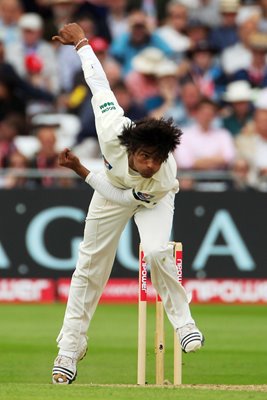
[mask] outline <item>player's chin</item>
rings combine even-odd
[[[151,178],[154,174],[154,172],[142,172],[141,175],[142,177],[147,179]]]

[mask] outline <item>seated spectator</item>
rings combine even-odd
[[[183,129],[182,144],[175,150],[174,155],[179,169],[212,170],[220,170],[229,168],[233,163],[235,156],[235,149],[234,142],[229,132],[224,129],[214,127],[213,122],[217,115],[218,109],[215,103],[208,99],[204,99],[200,101],[196,117],[196,124]]]
[[[236,18],[239,7],[240,0],[220,0],[219,2],[221,18],[221,22],[218,26],[214,26],[211,31],[209,35],[209,40],[212,46],[216,47],[220,52],[225,49],[225,48],[236,44],[239,40],[237,31]]]
[[[253,121],[246,126],[240,134],[236,138],[237,155],[240,160],[247,163],[249,169],[248,180],[248,184],[260,190],[262,189],[266,191],[267,187],[267,111],[266,92],[264,102],[260,101],[256,102],[256,108]]]
[[[54,99],[53,95],[45,90],[39,88],[28,82],[24,79],[20,77],[11,64],[7,63],[5,60],[5,51],[3,43],[0,37],[0,120],[4,118],[8,113],[15,111],[25,116],[28,107],[31,101],[42,101],[44,104],[51,105]],[[33,67],[37,67],[36,66],[33,62]]]
[[[125,77],[125,82],[131,94],[135,99],[138,103],[142,104],[150,97],[157,96],[159,93],[155,71],[155,66],[159,64],[162,61],[166,59],[163,52],[156,48],[152,47],[148,47],[135,56],[132,62],[133,70]]]
[[[195,120],[198,109],[199,104],[202,98],[202,96],[198,86],[193,82],[189,80],[190,81],[185,81],[181,86],[180,92],[181,100],[181,106],[183,110],[183,118],[179,123],[181,127],[185,127],[190,126],[195,123]]]
[[[156,33],[150,31],[148,18],[145,13],[139,10],[135,10],[130,13],[128,18],[129,32],[122,35],[113,41],[110,50],[110,54],[121,64],[124,77],[133,69],[132,62],[133,58],[143,50],[148,47],[155,47],[159,49],[168,56],[172,56],[172,51],[169,45],[162,40]]]
[[[159,94],[156,96],[147,99],[145,103],[146,108],[149,112],[149,116],[154,118],[159,119],[163,117],[167,119],[172,118],[178,126],[184,118],[184,109],[181,102],[179,85],[177,77],[177,67],[176,63],[170,60],[164,60],[155,67],[155,71],[157,78],[157,83],[159,90]]]
[[[20,31],[18,26],[18,22],[23,12],[23,8],[22,4],[20,0],[1,0],[0,5],[0,30],[5,46],[12,43],[16,43],[20,36]]]
[[[10,170],[6,176],[5,174],[3,185],[4,188],[7,189],[19,188],[32,187],[31,181],[30,180],[27,176],[28,160],[25,156],[18,151],[14,151],[11,155],[7,166]],[[25,173],[25,176],[21,175],[20,176],[20,172],[21,174]],[[13,168],[14,171],[12,171]]]
[[[55,169],[59,167],[58,162],[58,153],[56,149],[56,137],[55,126],[42,125],[36,128],[36,135],[40,143],[40,149],[36,154],[30,161],[30,167],[42,170],[49,169],[47,170]],[[51,176],[46,176],[36,180],[34,182],[45,187],[50,187],[56,184],[56,179]]]
[[[14,138],[20,133],[21,123],[21,119],[19,115],[15,114],[10,114],[3,119],[0,123],[0,168],[6,168],[9,164],[11,156],[17,151],[16,146],[14,142]]]
[[[27,76],[27,71],[25,63],[28,56],[34,54],[42,66],[40,73],[41,77],[40,82],[41,87],[50,91],[54,94],[58,93],[59,87],[59,73],[55,53],[52,45],[46,42],[42,38],[43,22],[39,14],[29,13],[22,16],[19,21],[19,26],[21,30],[21,40],[6,47],[6,60],[14,67],[21,77],[26,78]]]
[[[58,34],[58,32],[64,25],[73,21],[74,15],[78,8],[78,3],[72,0],[50,0],[44,4],[49,7],[51,14],[46,20],[44,27],[44,31],[43,36],[45,40],[50,41],[53,36]]]
[[[240,133],[244,126],[251,120],[253,116],[252,97],[252,91],[250,86],[248,82],[240,80],[230,83],[227,87],[226,93],[224,94],[223,98],[231,107],[227,109],[227,113],[222,119],[222,123],[223,127],[229,131],[234,136]]]
[[[193,19],[195,20],[189,20],[187,25],[186,28],[186,34],[190,40],[191,46],[192,47],[199,42],[208,40],[210,28],[206,25],[205,25],[200,21],[197,19]]]
[[[218,100],[220,96],[224,89],[225,81],[224,75],[219,63],[217,61],[215,57],[216,49],[210,45],[207,41],[202,41],[195,44],[194,48],[191,49],[188,53],[189,61],[187,69],[185,69],[184,74],[180,73],[180,80],[192,80],[198,86],[200,91],[203,96],[208,97],[214,100]]]
[[[191,20],[196,18],[200,20],[203,23],[201,24],[211,27],[220,25],[220,21],[219,0],[180,0],[180,2],[186,5],[189,9],[189,14]]]
[[[156,29],[155,33],[165,41],[171,48],[175,55],[176,60],[179,61],[182,57],[185,52],[191,47],[191,42],[187,35],[184,34],[188,23],[188,16],[187,7],[180,3],[175,0],[171,0],[171,1],[167,3],[166,9],[167,15],[166,23],[157,29]]]
[[[259,11],[248,12],[244,12],[241,7],[237,15],[236,22],[237,24],[239,41],[235,44],[231,46],[224,49],[221,55],[221,63],[223,70],[227,76],[231,77],[234,73],[242,68],[246,68],[250,65],[252,56],[249,47],[249,38],[251,34],[257,30],[257,26],[259,18]]]
[[[108,3],[108,9],[107,24],[109,28],[111,35],[112,40],[119,37],[124,34],[128,31],[128,26],[126,10],[127,8],[127,0],[112,0],[112,1]]]
[[[263,88],[267,86],[267,67],[266,63],[267,45],[267,34],[259,32],[253,32],[249,37],[248,45],[251,52],[251,59],[249,65],[248,65],[235,72],[232,77],[233,80],[244,80],[248,81],[253,88]]]
[[[149,116],[156,118],[172,118],[179,127],[191,126],[195,121],[195,117],[201,97],[200,89],[191,81],[185,81],[181,86],[177,77],[177,65],[173,62],[168,60],[166,61],[162,61],[155,70],[158,78],[159,95],[147,99],[145,106],[149,112]]]

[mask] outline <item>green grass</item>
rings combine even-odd
[[[210,388],[137,387],[97,386],[104,384],[136,384],[137,332],[137,305],[100,305],[93,320],[89,335],[89,349],[87,357],[79,365],[79,372],[77,380],[72,386],[63,387],[50,385],[50,376],[53,360],[57,352],[55,339],[61,325],[65,306],[60,304],[46,305],[1,305],[0,307],[0,400],[37,400],[100,399],[104,400],[112,398],[119,400],[123,399],[154,400],[159,399],[214,400],[226,400],[267,399],[267,392],[252,391],[224,390],[220,387],[215,391]],[[267,383],[266,343],[267,331],[266,308],[262,306],[236,306],[207,305],[203,306],[192,306],[193,315],[206,337],[205,348],[194,354],[183,355],[183,384],[228,385],[262,385]],[[150,385],[155,382],[154,359],[154,306],[148,306],[148,322],[147,380]],[[168,321],[166,319],[166,334],[165,377],[171,381],[173,372],[173,332]]]

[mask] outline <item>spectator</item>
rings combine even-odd
[[[45,40],[50,41],[52,37],[58,33],[59,29],[61,29],[65,24],[70,23],[73,19],[74,15],[78,8],[78,4],[74,1],[70,0],[49,0],[48,3],[52,15],[47,19],[44,27],[44,31],[43,36]]]
[[[203,41],[207,41],[210,29],[207,25],[205,25],[200,21],[197,19],[193,19],[195,20],[189,20],[186,29],[186,34],[190,41],[192,47],[199,42]]]
[[[37,130],[36,135],[40,143],[40,149],[30,162],[30,166],[39,170],[43,170],[45,169],[49,170],[53,169],[58,168],[58,153],[56,149],[56,137],[55,126],[44,125],[36,128]],[[56,184],[56,179],[51,176],[46,176],[36,180],[34,182],[45,187],[50,187]]]
[[[14,151],[10,156],[9,161],[7,167],[11,169],[14,169],[16,171],[10,171],[4,178],[3,187],[6,189],[32,187],[32,185],[30,181],[31,180],[27,178],[27,176],[19,175],[19,173],[23,174],[24,171],[25,175],[26,175],[28,166],[28,159],[22,154],[18,151]]]
[[[172,52],[168,44],[163,41],[157,34],[150,32],[149,27],[149,21],[145,13],[139,10],[135,10],[130,13],[128,20],[129,28],[129,32],[126,33],[114,40],[111,46],[110,53],[121,65],[123,74],[125,76],[133,69],[132,62],[133,58],[143,50],[148,47],[155,47],[161,50],[165,55],[170,56]]]
[[[190,19],[196,19],[196,18],[203,23],[203,25],[210,26],[208,27],[218,26],[220,23],[219,0],[181,0],[179,1],[191,8],[189,14],[190,15]],[[190,6],[191,3],[191,7]]]
[[[178,126],[183,116],[181,113],[181,102],[179,92],[179,86],[177,76],[177,64],[170,60],[166,60],[158,64],[155,68],[156,75],[158,80],[159,95],[153,98],[148,99],[146,103],[146,108],[150,111],[149,115],[154,118],[159,119],[163,117],[167,119],[172,117]]]
[[[114,40],[124,34],[128,31],[128,26],[126,10],[127,6],[127,0],[113,0],[108,3],[108,9],[107,24],[109,28],[111,35],[112,40]]]
[[[179,3],[175,0],[171,0],[167,5],[167,19],[166,23],[155,31],[158,36],[162,38],[171,48],[175,55],[177,61],[181,60],[184,53],[190,48],[191,44],[190,40],[187,35],[184,34],[188,23],[188,15],[187,8],[184,4]]]
[[[267,114],[266,89],[264,95],[265,97],[264,102],[260,101],[256,104],[256,108],[253,121],[246,126],[240,134],[236,138],[237,155],[239,159],[246,163],[249,169],[248,180],[248,184],[258,189],[267,189],[266,182],[267,184]]]
[[[48,105],[52,103],[54,99],[53,95],[45,90],[42,90],[32,85],[20,77],[11,65],[5,61],[5,54],[3,42],[0,36],[0,121],[8,114],[14,111],[24,116],[25,116],[27,108],[31,101],[39,100]]]
[[[219,169],[220,170],[229,168],[232,164],[235,156],[235,149],[233,140],[230,133],[224,129],[213,127],[213,122],[218,112],[216,104],[210,100],[204,99],[200,102],[196,116],[196,124],[183,129],[184,133],[182,139],[182,145],[175,150],[174,154],[178,167],[182,169],[209,170]]]
[[[133,69],[125,78],[125,82],[131,94],[135,99],[138,103],[143,104],[150,97],[157,96],[159,92],[157,85],[157,81],[155,72],[155,68],[162,60],[166,59],[163,52],[157,48],[151,47],[147,47],[138,54],[132,61]]]
[[[20,0],[1,0],[0,5],[0,29],[5,45],[9,44],[14,43],[18,40],[20,36],[20,32],[18,26],[18,22],[22,14],[23,10],[22,4],[21,4]]]
[[[183,127],[190,126],[195,123],[195,120],[198,109],[199,104],[202,98],[202,96],[198,86],[193,82],[189,80],[190,81],[185,81],[181,86],[181,107],[183,115],[183,117],[180,122],[180,126]]]
[[[200,91],[203,96],[208,97],[215,100],[219,100],[220,96],[224,89],[225,80],[224,79],[224,75],[220,65],[215,57],[216,49],[210,45],[208,41],[202,41],[195,44],[194,48],[188,51],[189,61],[187,71],[186,68],[183,76],[180,72],[180,78],[186,80],[190,79],[198,86]]]
[[[194,117],[195,117],[198,106],[201,99],[201,94],[197,86],[191,81],[186,81],[183,85],[179,85],[179,82],[177,78],[177,65],[173,62],[169,60],[164,60],[160,62],[155,70],[158,80],[159,94],[151,98],[147,99],[145,105],[148,110],[151,117],[158,118],[164,117],[165,118],[172,118],[177,125],[183,128],[192,125],[195,121]]]
[[[250,86],[248,82],[239,80],[231,83],[227,86],[226,92],[222,98],[230,105],[227,115],[223,117],[223,127],[229,131],[234,136],[238,135],[247,123],[251,120],[253,116],[252,97],[253,94]]]
[[[22,16],[19,21],[19,25],[22,35],[21,40],[16,43],[11,44],[6,47],[6,60],[11,64],[12,64],[21,77],[27,77],[27,71],[25,63],[27,56],[34,54],[42,65],[42,68],[40,72],[41,78],[41,87],[45,88],[55,94],[58,93],[59,87],[59,77],[56,58],[52,45],[51,45],[42,39],[42,35],[43,23],[41,17],[38,15],[33,13],[29,13]]]
[[[232,78],[234,80],[245,80],[249,82],[252,87],[257,88],[263,88],[267,86],[267,68],[266,64],[267,44],[267,33],[255,32],[249,36],[248,44],[251,52],[251,59],[249,65],[240,69],[241,70],[236,71]]]
[[[13,153],[17,152],[17,149],[14,142],[14,138],[20,133],[21,123],[21,119],[19,115],[15,114],[11,114],[7,116],[1,121],[0,126],[0,167],[5,169],[8,165],[11,157]]]
[[[226,48],[230,46],[235,45],[239,40],[237,31],[236,18],[239,7],[240,0],[220,0],[219,3],[220,4],[221,22],[218,26],[214,26],[211,31],[209,36],[209,40],[212,45],[217,47],[220,52]]]
[[[237,15],[236,21],[238,29],[238,34],[239,40],[236,44],[226,48],[221,55],[221,64],[224,71],[227,75],[231,77],[231,75],[242,68],[247,68],[250,64],[252,55],[249,46],[249,38],[251,34],[257,30],[257,26],[259,17],[259,13],[257,11],[249,12],[244,12],[242,7]]]

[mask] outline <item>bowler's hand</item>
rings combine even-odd
[[[61,152],[59,154],[59,165],[73,170],[76,171],[77,167],[78,169],[80,165],[80,161],[79,158],[72,153],[70,149],[66,148]]]
[[[70,23],[63,26],[64,27],[59,30],[59,35],[53,36],[52,39],[54,41],[59,41],[61,44],[66,45],[76,45],[81,39],[85,38],[85,34],[83,30],[78,24],[74,23]]]
[[[59,165],[73,170],[77,174],[82,178],[85,179],[90,172],[87,168],[82,165],[78,157],[73,154],[70,149],[66,148],[61,152],[59,154]]]

